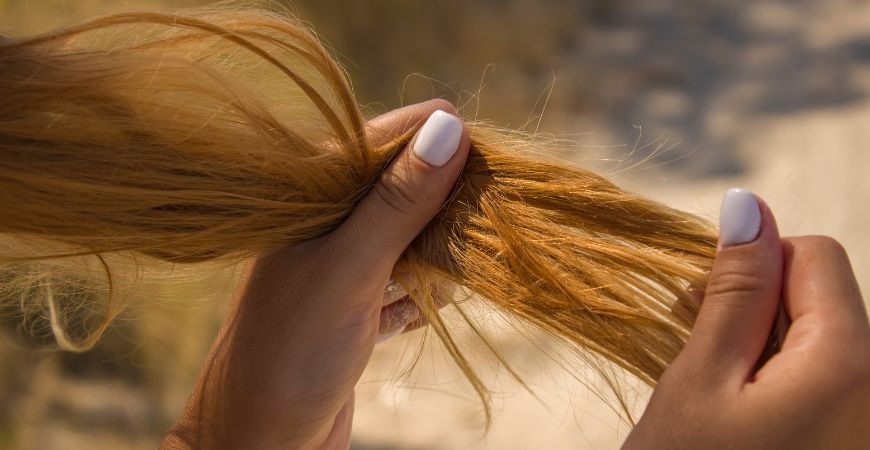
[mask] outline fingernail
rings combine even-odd
[[[406,326],[403,326],[399,328],[384,334],[379,335],[376,339],[376,344],[379,344],[391,338],[399,335],[405,330]]]
[[[384,293],[383,306],[387,306],[394,303],[408,295],[406,291],[393,279],[391,278],[386,287]]]
[[[761,222],[761,213],[757,199],[751,191],[739,188],[732,188],[727,191],[723,199],[720,212],[720,232],[719,243],[721,247],[725,247],[747,243],[755,240],[759,234]]]
[[[447,163],[456,152],[461,138],[463,126],[459,118],[443,111],[438,110],[432,113],[420,130],[413,148],[416,155],[425,162],[436,167],[440,167]]]

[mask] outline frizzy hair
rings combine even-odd
[[[124,278],[153,263],[195,268],[200,263],[240,261],[327,233],[341,223],[378,180],[380,173],[420,126],[382,146],[373,147],[366,138],[365,122],[345,72],[305,25],[285,14],[256,9],[224,7],[170,13],[152,12],[116,14],[25,39],[0,38],[0,299],[46,310],[59,346],[72,350],[88,349],[118,311],[117,289]],[[459,286],[509,316],[529,324],[575,349],[601,356],[652,386],[684,345],[699,305],[691,287],[704,287],[716,248],[715,228],[702,219],[624,191],[597,174],[546,157],[547,149],[533,138],[470,121],[471,148],[467,164],[446,205],[406,251],[398,264],[407,275],[401,282],[484,401],[488,391],[454,341],[437,307],[452,300],[439,285]],[[84,311],[101,317],[88,336],[76,340],[65,332],[65,323]],[[104,299],[100,311],[85,308],[95,297]]]

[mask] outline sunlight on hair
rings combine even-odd
[[[71,350],[89,349],[117,314],[125,296],[143,286],[136,280],[183,279],[214,264],[229,267],[261,254],[326,234],[343,221],[417,129],[376,148],[367,141],[365,123],[346,73],[306,26],[285,11],[224,5],[205,9],[115,14],[32,37],[0,40],[0,280],[0,299],[48,320],[59,347]],[[456,285],[495,309],[580,352],[620,396],[611,363],[652,386],[684,345],[699,305],[690,288],[704,285],[716,249],[715,229],[707,221],[625,191],[592,172],[557,161],[553,140],[486,125],[470,118],[471,148],[466,167],[445,207],[405,252],[397,267],[410,275],[401,281],[487,408],[490,394],[438,311],[438,305],[452,301]],[[478,329],[459,301],[454,303],[462,318]]]

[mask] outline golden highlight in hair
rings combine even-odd
[[[238,261],[328,233],[343,221],[414,132],[375,148],[367,140],[362,116],[345,72],[309,30],[288,15],[255,9],[221,8],[169,13],[129,13],[113,15],[26,39],[0,38],[0,294],[26,310],[44,312],[61,347],[73,350],[89,348],[118,311],[118,289],[132,278],[147,276],[148,265],[195,266],[200,263]],[[452,338],[437,310],[449,289],[432,289],[442,283],[462,287],[494,308],[535,327],[580,351],[591,350],[652,386],[685,343],[698,305],[691,288],[704,286],[715,252],[716,230],[706,221],[625,191],[592,172],[547,158],[544,144],[517,133],[470,122],[471,149],[466,166],[445,207],[406,251],[398,264],[409,276],[404,286],[484,400],[488,392]],[[83,338],[67,334],[66,325],[78,317],[99,317]]]

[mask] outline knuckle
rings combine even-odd
[[[845,258],[847,254],[845,249],[841,243],[835,239],[829,236],[809,236],[805,238],[804,246],[813,253],[815,253]]]
[[[765,289],[767,282],[757,271],[752,270],[752,267],[743,267],[739,265],[732,265],[724,270],[714,274],[709,281],[705,293],[705,298],[717,297],[722,295],[747,294],[754,294],[760,292]]]
[[[425,192],[408,180],[407,178],[388,170],[381,178],[377,184],[373,187],[372,192],[380,201],[384,205],[395,213],[407,213],[409,209],[425,201],[426,196]]]

